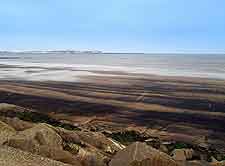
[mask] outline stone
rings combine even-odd
[[[174,160],[179,161],[184,161],[192,159],[194,155],[194,150],[192,149],[175,149],[172,153],[172,158],[173,156]]]
[[[3,166],[71,166],[73,165],[65,164],[61,162],[52,160],[44,157],[27,152],[21,151],[21,150],[10,147],[4,146],[0,146],[0,165]],[[75,164],[72,166],[80,166]]]
[[[16,132],[14,128],[13,128],[7,124],[3,122],[0,121],[0,145],[1,145],[6,141],[10,138],[8,137],[11,137],[14,133],[15,135],[15,131]]]
[[[75,164],[78,165],[78,163],[77,158],[73,156],[70,152],[63,150],[63,141],[61,137],[57,133],[52,126],[45,124],[37,124],[32,128],[22,131],[19,132],[11,137],[4,143],[5,145],[20,149],[24,151],[31,152],[31,153],[41,155],[42,157],[46,157],[59,161],[71,164]]]
[[[185,162],[187,163],[183,166],[210,166],[210,164],[208,162],[204,161],[199,161],[193,160],[195,161],[191,161]]]
[[[168,155],[165,153],[159,151],[150,146],[149,146],[145,143],[136,142],[130,145],[126,148],[116,153],[116,154],[112,159],[109,164],[109,166],[178,166],[176,162]]]
[[[225,161],[220,161],[222,162],[213,162],[209,165],[214,166],[225,166]]]
[[[34,124],[30,122],[21,120],[20,119],[16,117],[12,118],[6,117],[0,117],[0,120],[12,127],[17,131],[21,131],[34,127]]]

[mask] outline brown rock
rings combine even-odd
[[[15,129],[14,129],[5,123],[0,121],[0,145],[1,145],[6,141],[7,141],[9,137],[11,137],[14,133],[15,135],[16,130],[15,132]]]
[[[112,142],[108,140],[105,136],[99,133],[97,133],[93,134],[93,132],[87,131],[69,131],[61,128],[57,128],[57,130],[56,130],[63,139],[64,141],[64,148],[73,154],[77,156],[78,160],[85,166],[106,166],[109,161],[109,159],[108,155],[109,155],[115,151],[112,146],[114,146]],[[109,149],[105,148],[109,146]]]
[[[40,146],[39,148],[39,152],[36,153],[39,154],[42,156],[50,158],[55,160],[60,161],[64,163],[72,164],[73,165],[80,166],[80,163],[77,157],[73,155],[69,152],[58,148],[49,147],[45,146]]]
[[[50,125],[44,124],[37,124],[32,128],[19,132],[15,135],[9,139],[7,144],[13,146],[13,144],[17,145],[17,144],[21,146],[20,148],[23,150],[30,149],[37,147],[35,146],[45,145],[49,147],[53,147],[53,148],[57,147],[61,149],[62,149],[62,138],[54,131]],[[25,147],[21,144],[22,142],[25,144],[29,142],[30,143],[31,143],[30,147]],[[17,148],[19,148],[18,146]],[[32,149],[34,150],[36,149]],[[27,149],[24,149],[25,148]]]
[[[190,161],[186,162],[186,165],[184,166],[210,166],[208,162],[204,161]]]
[[[77,131],[79,132],[75,132],[79,135],[80,139],[81,140],[86,143],[91,145],[105,152],[112,154],[113,154],[117,151],[122,149],[116,144],[112,141],[106,137],[106,136],[99,132],[93,132],[87,131],[89,132]]]
[[[90,149],[82,148],[79,151],[78,155],[77,155],[79,160],[82,164],[84,166],[107,166],[110,159],[99,151],[94,149]]]
[[[222,162],[213,162],[209,165],[214,166],[225,166],[225,161],[220,161]]]
[[[12,110],[16,109],[17,106],[12,104],[2,103],[0,103],[0,111],[5,111]]]
[[[174,160],[179,161],[184,161],[192,159],[194,155],[194,150],[192,149],[175,149],[172,153],[172,158],[173,156]]]
[[[163,152],[168,154],[169,152],[168,148],[164,145],[162,145],[164,144],[160,145],[159,150]]]
[[[12,127],[16,130],[19,131],[21,131],[34,127],[34,124],[33,123],[21,120],[16,117],[12,118],[6,117],[0,117],[0,120]]]
[[[177,164],[171,157],[166,154],[155,149],[145,143],[141,143],[137,142],[130,145],[126,148],[118,152],[117,153],[110,162],[109,165],[112,166],[157,166],[177,166]]]
[[[76,133],[78,132],[71,131],[58,127],[56,128],[55,129],[55,130],[61,137],[65,142],[67,142],[81,145],[85,143],[80,139],[80,136]]]
[[[62,138],[57,134],[52,126],[45,124],[38,124],[34,127],[17,133],[17,134],[12,136],[9,140],[5,142],[5,145],[20,149],[24,151],[30,152],[36,154],[56,160],[71,164],[76,164],[77,166],[79,162],[77,160],[73,155],[66,151],[64,151],[62,146],[63,142]]]
[[[117,142],[106,137],[106,136],[99,132],[83,131],[69,131],[61,128],[57,128],[57,131],[64,141],[80,145],[91,146],[93,146],[98,149],[104,152],[111,154],[113,154],[118,151],[124,148],[120,143],[117,143]]]
[[[28,152],[21,151],[21,150],[10,147],[4,146],[0,146],[0,165],[3,166],[71,166],[71,165],[56,161],[46,158],[36,155],[32,154]],[[78,166],[80,165],[75,165],[74,163],[74,166]]]

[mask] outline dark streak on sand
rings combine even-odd
[[[0,56],[0,59],[20,59],[20,57],[12,57]]]
[[[163,78],[154,78],[150,79],[144,78],[122,78],[124,79],[106,77],[106,78],[97,76],[94,78],[86,78],[85,82],[73,83],[51,82],[1,81],[0,88],[0,102],[10,103],[29,108],[48,114],[64,114],[64,120],[68,117],[69,121],[81,117],[99,117],[108,121],[147,126],[154,124],[158,124],[162,126],[175,123],[185,123],[191,126],[196,125],[202,128],[217,131],[225,132],[225,85],[223,81],[203,80],[171,78],[173,79]]]
[[[45,113],[51,113],[49,112],[60,113],[64,113],[70,116],[106,116],[110,114],[115,117],[114,121],[117,121],[121,123],[125,122],[126,123],[135,123],[139,125],[143,125],[148,126],[149,121],[151,123],[158,120],[168,121],[172,123],[178,122],[182,122],[186,123],[203,125],[207,128],[217,131],[225,132],[225,117],[214,117],[199,115],[192,115],[188,116],[185,114],[176,113],[154,112],[155,111],[148,112],[141,110],[129,110],[125,108],[117,107],[104,104],[96,104],[85,102],[74,102],[63,100],[54,99],[45,97],[40,97],[25,95],[13,94],[5,92],[0,92],[1,94],[0,101],[6,103],[11,103],[25,107],[35,109]],[[133,113],[127,113],[131,111]]]

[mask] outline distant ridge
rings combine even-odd
[[[45,50],[37,51],[33,50],[35,51],[0,51],[0,54],[5,53],[26,53],[24,54],[29,53],[35,53],[33,54],[37,53],[39,54],[54,53],[66,53],[73,54],[82,53],[99,54],[104,52],[96,50],[92,51],[83,51],[67,50]]]

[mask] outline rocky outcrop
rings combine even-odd
[[[8,140],[8,138],[12,136],[15,132],[14,128],[11,127],[5,123],[0,121],[0,144],[1,146],[4,142]]]
[[[106,155],[100,151],[94,148],[80,148],[78,153],[77,156],[79,160],[83,166],[107,166],[109,161],[110,161],[110,158]]]
[[[182,161],[180,162],[192,159],[194,155],[194,150],[192,149],[175,149],[172,153],[172,158],[173,156],[174,160],[178,161]]]
[[[34,124],[30,122],[21,120],[20,119],[16,117],[12,118],[4,117],[0,117],[0,120],[5,123],[14,128],[15,130],[20,131],[21,131],[34,127]]]
[[[27,152],[21,151],[21,150],[10,147],[4,146],[0,146],[0,165],[3,166],[71,166],[71,165],[56,161],[46,158],[40,156]],[[80,166],[78,165],[73,165],[76,166]]]
[[[113,130],[108,126],[106,131],[103,124],[101,130],[97,129],[90,130],[84,126],[78,126],[68,121],[54,119],[50,116],[36,111],[12,105],[4,104],[0,104],[0,165],[7,166],[21,165],[24,166],[33,165],[31,166],[43,165],[66,166],[66,164],[76,166],[163,166],[225,166],[224,157],[224,148],[219,146],[221,144],[215,144],[218,146],[211,146],[212,142],[206,138],[198,139],[194,143],[190,142],[182,142],[182,138],[177,141],[170,138],[163,139],[151,129],[141,128],[131,127],[129,129],[124,129],[114,130],[114,126],[111,126]],[[166,135],[169,133],[163,132],[161,134]],[[218,150],[218,147],[223,150]]]
[[[189,161],[184,164],[180,166],[210,166],[210,164],[205,161]]]
[[[151,166],[149,165],[156,166],[177,166],[177,164],[171,157],[166,154],[155,149],[145,143],[136,142],[128,146],[128,147],[123,150],[118,152],[112,159],[109,164],[111,166]]]
[[[73,154],[76,155],[79,160],[83,165],[87,166],[91,166],[95,165],[98,166],[106,166],[110,159],[110,157],[118,151],[121,150],[120,146],[117,146],[116,141],[115,142],[110,139],[106,138],[102,133],[96,132],[96,133],[89,131],[69,131],[61,128],[57,128],[56,130],[63,139],[65,143],[64,144],[65,149],[69,151]],[[118,145],[120,145],[119,142]]]
[[[0,111],[4,111],[13,110],[17,108],[17,106],[12,104],[2,103],[0,103]]]
[[[77,164],[78,166],[78,163],[76,159],[72,154],[68,152],[63,150],[63,145],[62,147],[63,142],[62,138],[58,135],[50,125],[44,124],[37,124],[32,128],[19,132],[11,137],[4,143],[5,145],[20,149],[24,151],[30,152],[34,154],[36,154],[56,160],[72,164]]]
[[[212,161],[211,166],[225,166],[225,161],[220,161],[222,162],[213,162]]]
[[[69,131],[61,128],[57,128],[57,130],[56,130],[63,139],[64,140],[67,142],[71,142],[75,144],[77,144],[83,146],[83,145],[88,146],[92,146],[106,153],[113,154],[120,150],[124,148],[125,147],[118,142],[108,138],[106,136],[99,132],[83,131],[79,131],[73,132],[75,131]]]
[[[107,153],[113,154],[122,149],[120,148],[122,147],[117,146],[117,144],[116,144],[106,137],[106,136],[99,132],[89,132],[91,131],[87,132],[80,131],[76,132],[82,141],[87,143]]]
[[[19,132],[8,140],[6,144],[14,147],[19,148],[23,150],[29,150],[27,151],[35,152],[39,146],[57,147],[61,149],[62,149],[62,139],[49,125],[45,124],[37,124],[32,128]]]

